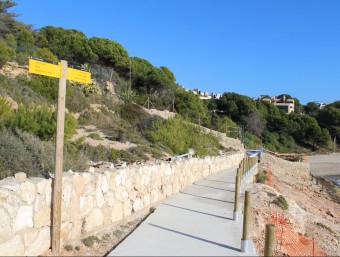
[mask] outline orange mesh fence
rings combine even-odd
[[[279,251],[285,250],[288,256],[326,256],[326,253],[319,247],[315,244],[314,239],[310,239],[293,231],[290,227],[290,225],[286,223],[286,219],[282,213],[271,213],[271,223],[275,225],[276,227],[277,243],[277,247]]]
[[[268,178],[267,182],[267,186],[268,185],[274,188],[276,191],[280,191],[278,186],[273,183],[273,175],[270,168],[270,164],[267,164],[266,169]]]

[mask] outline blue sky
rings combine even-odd
[[[53,1],[39,0],[14,0],[18,5],[12,10],[20,15],[18,19],[33,26],[37,29],[49,25],[76,29],[83,32],[89,37],[95,36],[107,38],[119,42],[128,51],[129,55],[146,59],[156,66],[166,66],[174,72],[178,83],[188,89],[199,88],[203,91],[219,93],[234,92],[256,98],[260,94],[276,95],[286,93],[296,97],[304,104],[310,101],[318,101],[322,102],[340,100],[340,1],[336,0],[182,0],[101,0],[94,1],[64,0]]]

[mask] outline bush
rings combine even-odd
[[[72,251],[73,250],[73,246],[71,245],[65,245],[64,248],[66,251]]]
[[[284,210],[287,210],[289,206],[284,196],[281,195],[277,197],[273,202],[274,203],[278,206]]]
[[[87,136],[90,138],[97,140],[103,140],[98,133],[91,133]]]
[[[96,236],[90,236],[82,240],[83,244],[88,247],[92,247],[95,242],[100,242],[99,238]]]
[[[196,155],[200,156],[211,155],[218,155],[218,151],[221,147],[216,137],[210,133],[206,134],[201,128],[188,123],[184,122],[180,116],[177,116],[166,121],[158,120],[154,121],[152,125],[151,131],[149,135],[150,140],[154,143],[168,147],[175,154],[182,154],[187,153],[189,149],[193,149]]]
[[[43,175],[41,166],[40,166],[38,158],[33,154],[25,143],[16,136],[11,131],[3,128],[0,132],[0,179],[12,176],[16,173],[21,172],[25,172],[29,176],[41,176]]]
[[[9,126],[13,128],[18,128],[22,130],[30,133],[37,136],[43,140],[51,140],[55,138],[56,128],[56,112],[53,112],[49,107],[45,106],[27,106],[21,105],[9,123]],[[67,113],[65,116],[64,135],[64,140],[66,141],[70,139],[75,133],[77,124],[75,118],[71,114]]]
[[[267,172],[264,170],[263,170],[259,172],[256,177],[256,182],[259,183],[260,183],[264,184],[268,179]]]
[[[10,59],[14,54],[14,53],[13,49],[10,48],[5,45],[5,43],[1,42],[0,43],[0,68],[4,66]]]

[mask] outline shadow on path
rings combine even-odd
[[[197,184],[195,183],[193,183],[193,185],[198,186],[210,188],[220,190],[231,192],[236,192],[234,190],[230,190],[219,188],[209,186]]]
[[[235,184],[235,182],[224,181],[216,180],[205,179],[203,180],[210,181],[217,182],[229,184]]]
[[[216,215],[203,212],[195,210],[194,210],[187,208],[182,207],[169,204],[162,203],[164,204],[161,205],[164,205],[180,209],[189,211],[197,213],[206,215],[218,218],[229,220],[233,220],[233,219],[221,216]]]
[[[232,203],[232,204],[235,202],[229,201],[228,201],[212,198],[206,197],[192,194],[183,192],[184,191],[179,192],[182,194],[190,195],[196,197],[202,198],[210,200],[218,201],[228,203]]]
[[[185,236],[202,241],[208,243],[212,244],[225,248],[235,251],[240,252],[240,249],[223,244],[215,242],[202,238],[188,234],[174,230],[160,226],[150,223],[148,223],[148,225],[161,229],[171,232],[179,234]]]

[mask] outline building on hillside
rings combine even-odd
[[[213,99],[218,99],[222,96],[218,93],[216,94],[212,93],[210,94],[207,92],[203,92],[199,90],[201,89],[194,89],[192,92],[196,95],[198,95],[200,99],[206,100]]]
[[[278,98],[274,96],[272,97],[271,97],[267,95],[260,95],[260,98],[259,96],[258,101],[263,101],[268,102],[272,104],[288,114],[295,111],[294,110],[295,100],[293,99],[287,99],[285,95],[284,94],[282,98]]]
[[[324,103],[315,101],[314,103],[318,106],[320,110],[333,103],[334,102],[326,102]]]

